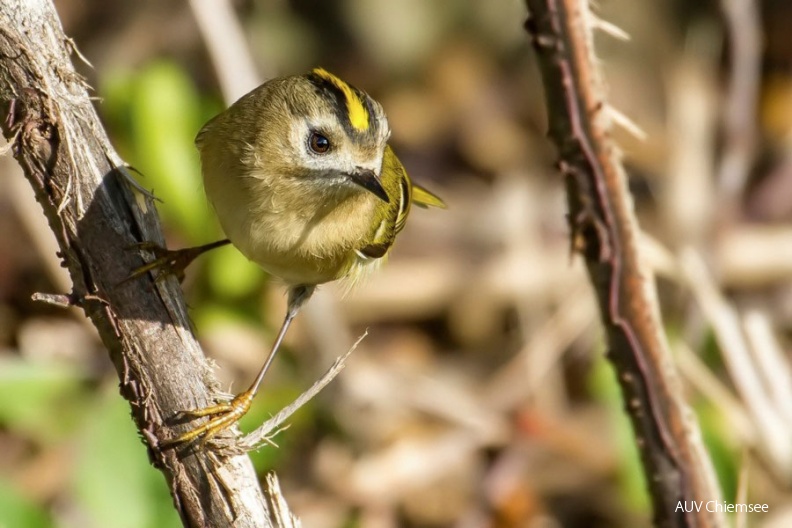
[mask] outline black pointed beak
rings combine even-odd
[[[386,203],[390,203],[389,198],[378,177],[373,171],[366,169],[358,169],[353,172],[347,174],[350,180],[364,189],[370,192]]]

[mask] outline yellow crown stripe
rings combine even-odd
[[[369,115],[368,111],[358,95],[352,87],[334,75],[321,68],[317,68],[312,71],[316,75],[330,83],[340,91],[344,97],[350,122],[353,127],[359,130],[366,130],[369,126]]]

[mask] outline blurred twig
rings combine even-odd
[[[142,263],[138,255],[128,247],[143,240],[163,241],[153,202],[143,195],[139,202],[127,182],[129,174],[108,141],[89,98],[85,81],[74,72],[69,56],[71,49],[50,0],[9,0],[0,4],[0,98],[5,106],[3,130],[56,236],[64,264],[68,267],[73,285],[69,296],[94,322],[119,374],[121,393],[130,401],[132,413],[153,462],[163,472],[171,488],[175,504],[186,526],[272,527],[267,506],[249,458],[232,456],[219,463],[200,449],[183,458],[173,450],[162,451],[157,447],[165,419],[181,409],[201,407],[212,403],[209,387],[217,385],[190,329],[185,304],[175,279],[156,283],[147,277],[119,287],[130,271]]]
[[[720,347],[723,358],[732,379],[755,423],[765,451],[773,467],[783,475],[788,475],[792,469],[792,424],[785,420],[783,410],[776,403],[774,396],[784,394],[788,387],[773,388],[761,371],[763,364],[772,363],[767,368],[780,383],[789,382],[788,366],[779,354],[775,354],[767,347],[752,352],[742,329],[742,322],[738,312],[726,300],[716,286],[700,256],[689,248],[682,251],[680,258],[681,266],[689,286],[706,318],[710,322]],[[756,339],[758,331],[754,327],[752,334]]]
[[[683,341],[675,344],[675,357],[680,370],[691,385],[699,390],[728,420],[740,441],[745,445],[756,445],[758,439],[751,417],[740,400],[725,386],[705,363]]]
[[[753,356],[763,380],[763,385],[767,387],[768,393],[783,419],[792,445],[792,372],[785,354],[773,330],[768,316],[758,310],[750,310],[743,316],[745,334],[753,352]]]
[[[367,330],[357,340],[345,355],[338,358],[328,371],[307,390],[303,393],[293,402],[264,423],[255,430],[239,440],[228,445],[228,452],[235,453],[244,453],[254,450],[271,443],[271,437],[278,432],[285,421],[301,407],[314,397],[342,371],[345,366],[345,361],[367,335]]]
[[[750,467],[750,459],[743,453],[738,482],[738,487],[735,502],[738,504],[744,504],[748,503],[748,487]],[[741,510],[736,513],[735,528],[747,528],[747,511]]]
[[[736,201],[746,182],[752,163],[757,140],[757,130],[756,115],[758,103],[761,61],[761,23],[759,15],[759,2],[755,0],[720,0],[728,29],[730,57],[730,74],[724,121],[724,152],[719,169],[718,180],[722,195],[729,207],[727,211],[735,207]]]
[[[190,6],[203,36],[221,87],[226,104],[230,104],[260,84],[261,78],[249,52],[242,28],[235,14],[230,0],[190,0]]]
[[[563,353],[580,334],[596,320],[596,307],[593,301],[585,295],[581,284],[575,284],[563,302],[545,324],[528,339],[522,349],[505,365],[494,374],[487,387],[487,400],[499,410],[516,408],[517,404],[533,397],[540,383],[551,370],[560,360]]]
[[[531,16],[527,24],[543,76],[550,123],[550,135],[559,150],[559,168],[566,178],[573,246],[584,255],[598,299],[609,342],[609,356],[616,369],[636,434],[654,505],[655,521],[660,526],[726,526],[721,514],[704,511],[686,514],[678,508],[680,501],[699,501],[718,500],[720,494],[710,461],[701,442],[699,429],[681,393],[681,384],[673,365],[659,316],[654,284],[638,247],[639,232],[618,151],[610,137],[602,80],[594,58],[591,15],[588,4],[580,0],[527,0]]]
[[[10,202],[13,206],[35,250],[41,261],[50,282],[60,291],[64,291],[68,289],[71,283],[68,272],[61,267],[56,256],[58,246],[45,218],[35,207],[35,202],[33,192],[23,178],[21,170],[10,158],[4,157],[0,162],[0,167],[5,176],[2,190],[10,195]]]
[[[712,213],[716,206],[713,179],[713,154],[715,145],[718,110],[713,95],[716,75],[712,50],[717,48],[717,37],[704,24],[693,27],[688,33],[684,52],[673,68],[669,77],[667,94],[669,140],[670,144],[667,171],[660,203],[664,217],[664,224],[668,226],[668,238],[678,244],[688,243],[694,245],[700,244],[711,233]]]

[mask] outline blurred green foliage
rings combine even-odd
[[[32,528],[48,528],[53,526],[52,522],[44,508],[32,501],[28,500],[18,492],[15,486],[0,479],[0,528],[15,528],[19,527]]]
[[[650,512],[651,504],[640,458],[635,442],[635,434],[629,419],[624,412],[624,403],[613,367],[605,358],[604,351],[594,354],[595,360],[591,367],[588,380],[588,387],[594,399],[607,408],[610,416],[610,433],[614,439],[613,444],[619,456],[619,484],[626,505],[637,512]]]
[[[50,443],[59,441],[72,430],[84,411],[86,393],[83,385],[85,376],[74,367],[62,364],[44,363],[35,363],[12,357],[0,358],[0,402],[7,402],[0,406],[0,424],[21,435],[34,438],[40,443]],[[24,402],[24,405],[15,405],[11,402]]]
[[[160,213],[167,224],[176,228],[192,243],[197,244],[216,234],[200,184],[200,165],[193,143],[194,137],[206,119],[209,103],[201,100],[189,78],[178,65],[169,61],[160,60],[147,65],[135,73],[120,71],[106,74],[100,88],[104,101],[101,109],[122,149],[122,154],[143,176],[141,183],[152,190],[166,205],[160,208]]]
[[[720,484],[722,493],[722,499],[727,502],[734,503],[737,498],[737,492],[740,467],[744,462],[743,458],[739,456],[739,451],[735,444],[733,432],[721,410],[713,405],[709,400],[699,398],[694,403],[704,442],[712,462]]]
[[[135,427],[129,416],[129,404],[117,396],[115,388],[107,387],[95,401],[89,413],[91,419],[87,420],[76,441],[78,446],[72,476],[75,499],[91,519],[91,526],[125,528],[175,528],[182,525],[174,508],[165,482],[161,474],[147,463],[146,449],[138,437]]]
[[[24,405],[0,405],[0,427],[30,442],[33,450],[46,460],[47,454],[57,446],[66,443],[68,451],[54,454],[59,459],[68,458],[66,463],[34,468],[38,472],[61,471],[64,466],[68,469],[67,480],[73,484],[64,488],[87,528],[94,527],[164,528],[181,526],[162,475],[148,464],[146,449],[139,439],[129,415],[129,406],[118,394],[114,383],[97,392],[74,368],[49,363],[42,364],[19,360],[4,361],[0,373],[0,402],[24,402]],[[0,480],[0,527],[46,527],[53,526],[46,509],[35,501],[25,497],[23,492]],[[33,481],[48,481],[53,475],[38,475]]]

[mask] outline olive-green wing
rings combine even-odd
[[[382,182],[391,201],[387,211],[381,219],[369,244],[359,250],[360,255],[370,258],[381,258],[385,256],[390,248],[397,234],[404,228],[412,203],[422,207],[432,207],[446,208],[446,204],[439,197],[422,187],[412,183],[403,166],[390,147],[386,146],[383,159]]]

